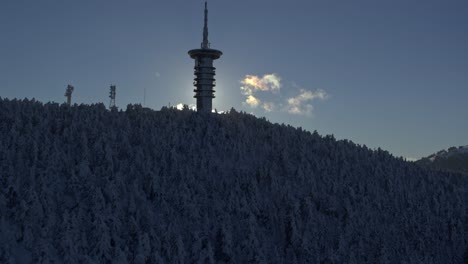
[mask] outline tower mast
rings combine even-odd
[[[69,84],[67,87],[65,94],[65,96],[67,99],[67,105],[71,106],[71,100],[72,94],[74,90],[74,87],[73,86]]]
[[[110,93],[109,98],[110,96],[110,102],[109,109],[112,110],[116,110],[115,100],[116,98],[116,87],[115,85],[111,85],[110,88]]]
[[[204,17],[203,40],[200,49],[193,49],[188,52],[191,58],[195,60],[194,74],[196,76],[193,83],[196,88],[194,90],[197,103],[197,111],[200,112],[211,113],[212,109],[212,99],[215,98],[214,93],[214,88],[216,84],[214,77],[216,68],[213,65],[213,61],[220,58],[223,53],[221,51],[210,48],[210,44],[208,40],[208,8],[206,0],[205,3]]]

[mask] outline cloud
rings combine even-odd
[[[256,108],[260,106],[263,110],[267,112],[271,112],[274,111],[275,107],[275,104],[272,102],[263,102],[261,101],[256,97],[252,95],[248,95],[244,103],[252,108]]]
[[[274,74],[267,74],[261,77],[253,75],[246,75],[244,79],[241,81],[242,87],[240,88],[243,94],[248,96],[253,94],[258,91],[262,91],[264,92],[268,91],[275,92],[279,91],[281,87],[281,79],[278,75]]]
[[[257,98],[252,95],[248,95],[247,99],[245,101],[246,104],[253,108],[256,108],[260,103],[260,102]]]
[[[162,75],[158,72],[155,72],[155,76],[156,78],[160,78],[161,76]]]
[[[262,104],[262,108],[267,112],[271,112],[275,110],[276,107],[274,103],[270,102],[266,102]]]
[[[246,96],[244,104],[252,108],[256,108],[260,106],[263,109],[267,112],[271,112],[275,108],[273,102],[264,102],[258,98],[255,94],[259,92],[269,92],[274,94],[278,93],[281,88],[281,78],[277,74],[271,73],[273,74],[266,74],[262,76],[250,75],[246,75],[244,79],[241,82],[242,86],[240,88],[242,94]]]
[[[281,111],[296,115],[310,115],[314,108],[311,101],[318,100],[326,100],[329,96],[324,90],[320,89],[314,91],[301,88],[293,82],[291,84],[287,89],[283,89],[282,78],[277,74],[274,73],[261,76],[253,75],[245,75],[244,79],[239,82],[243,85],[240,88],[242,94],[246,97],[243,104],[252,108],[260,108],[267,112]],[[290,96],[283,95],[285,93]]]
[[[312,100],[317,99],[324,100],[328,98],[327,94],[324,90],[318,89],[320,90],[313,91],[301,89],[299,95],[287,99],[287,112],[291,114],[302,115],[309,115],[313,112],[313,107],[310,103]]]

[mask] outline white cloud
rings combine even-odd
[[[267,91],[276,92],[280,90],[281,86],[281,79],[278,75],[274,74],[267,74],[261,77],[254,75],[246,75],[244,79],[240,83],[244,85],[241,88],[242,93],[245,95],[253,95],[255,92],[260,91],[266,92]]]
[[[259,107],[266,112],[281,111],[297,115],[310,115],[314,109],[311,103],[314,100],[324,100],[328,98],[328,94],[323,90],[319,89],[315,91],[301,89],[294,83],[284,91],[291,94],[291,90],[293,91],[299,89],[299,93],[292,97],[286,97],[279,92],[282,88],[281,78],[278,74],[272,74],[266,74],[262,76],[252,75],[246,75],[243,80],[240,81],[242,85],[240,88],[241,92],[246,98],[243,104],[253,108],[257,108]]]
[[[274,103],[270,102],[266,102],[262,104],[262,108],[267,112],[271,112],[275,110],[275,108],[276,108]]]
[[[320,99],[322,100],[327,99],[328,96],[325,91],[324,91],[320,89],[314,92],[309,90],[301,89],[300,88],[300,93],[298,96],[291,98],[288,99],[288,104],[291,105],[300,105],[302,102],[309,101],[316,99]]]
[[[252,95],[248,95],[247,100],[246,98],[245,103],[249,105],[250,107],[255,108],[260,104],[260,102],[256,97]]]
[[[318,89],[320,90],[313,91],[302,89],[300,89],[300,93],[296,96],[288,99],[287,102],[287,112],[291,114],[304,115],[309,115],[313,112],[313,107],[310,103],[312,100],[317,99],[324,100],[328,98],[327,94],[324,90]]]
[[[262,76],[250,75],[246,75],[244,79],[240,82],[243,86],[240,87],[242,94],[246,96],[245,102],[244,103],[252,108],[256,108],[260,106],[263,109],[267,112],[273,111],[274,107],[274,102],[264,102],[257,97],[256,92],[270,92],[275,94],[278,93],[281,88],[281,79],[278,75],[273,73],[274,74],[267,74]]]

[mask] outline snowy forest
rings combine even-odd
[[[468,179],[466,175],[425,169],[380,149],[376,149],[282,124],[273,124],[265,119],[234,110],[221,114],[202,114],[186,109],[181,111],[165,107],[157,111],[130,104],[126,110],[110,111],[102,104],[70,106],[63,104],[0,98],[0,263],[292,263],[468,263]]]
[[[444,170],[453,172],[462,173],[468,175],[468,146],[462,146],[458,147],[452,147],[447,150],[443,150],[428,157],[423,158],[415,162],[420,166],[430,168],[434,170]]]

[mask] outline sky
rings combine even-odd
[[[215,62],[217,85],[213,106],[220,111],[235,108],[278,123],[288,124],[325,135],[332,134],[338,139],[348,139],[360,145],[387,150],[396,156],[416,159],[453,146],[468,145],[468,0],[292,0],[209,0],[209,39],[213,48],[223,51],[223,56]],[[0,8],[0,98],[34,98],[43,102],[64,102],[67,83],[75,87],[72,102],[109,104],[109,85],[117,85],[117,107],[124,109],[128,104],[139,103],[156,110],[164,106],[195,103],[192,83],[194,62],[187,54],[188,50],[201,47],[204,0],[173,0],[169,1],[147,0],[1,0]]]

